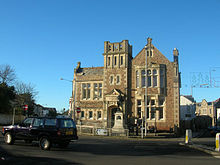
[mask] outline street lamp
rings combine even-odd
[[[72,100],[71,102],[71,106],[73,113],[72,112],[72,117],[74,120],[75,122],[75,94],[76,86],[76,82],[77,81],[73,80],[74,81],[62,78],[59,79],[62,80],[68,81],[72,83],[72,96],[71,97],[73,101],[74,99],[73,106],[72,108]],[[74,84],[74,92],[73,89],[73,82]]]

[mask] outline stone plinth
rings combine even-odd
[[[126,136],[126,130],[124,128],[124,122],[123,113],[121,112],[116,112],[115,115],[115,123],[112,129],[112,135],[119,136]]]

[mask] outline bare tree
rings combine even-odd
[[[22,82],[16,82],[15,86],[16,96],[16,101],[18,105],[16,106],[21,107],[25,105],[28,105],[28,114],[33,114],[34,107],[35,101],[35,99],[38,93],[35,89],[35,87],[31,84],[26,84]],[[22,110],[21,108],[20,110]]]
[[[13,82],[13,80],[14,82],[16,78],[15,71],[11,66],[6,64],[7,65],[0,65],[0,83],[4,83],[9,84]]]
[[[38,95],[38,93],[35,89],[35,86],[32,84],[31,83],[27,84],[26,84],[22,82],[16,82],[15,87],[16,93],[17,95],[28,94],[30,95],[32,100],[35,100],[37,95]]]

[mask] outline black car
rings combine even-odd
[[[30,143],[33,141],[39,141],[40,148],[44,150],[49,150],[52,145],[53,144],[57,144],[61,146],[62,147],[67,147],[70,142],[78,139],[76,126],[74,122],[71,118],[61,116],[63,117],[29,117],[25,119],[22,123],[18,125],[4,126],[2,130],[2,133],[4,137],[5,143],[10,145],[14,144],[15,140],[23,140],[28,143]]]
[[[211,126],[213,127],[209,127],[208,130],[210,132],[211,136],[216,136],[217,133],[220,133],[220,126]]]

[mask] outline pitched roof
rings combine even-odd
[[[103,76],[104,72],[104,67],[91,67],[87,68],[81,68],[76,72],[79,73],[80,73],[84,75],[91,76],[92,75],[96,75]]]
[[[191,101],[191,102],[195,102],[194,97],[193,99],[192,95],[181,95],[184,97]]]

